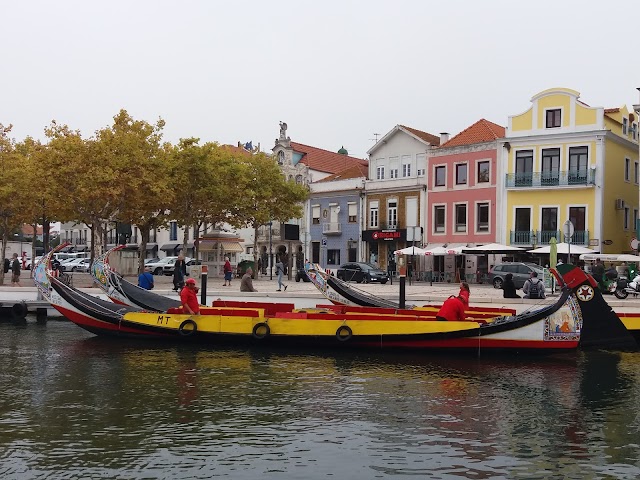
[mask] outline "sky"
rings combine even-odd
[[[353,157],[365,158],[375,139],[400,124],[435,134],[446,132],[454,135],[483,117],[506,127],[509,116],[529,109],[531,96],[550,87],[566,87],[579,91],[584,102],[592,106],[613,107],[638,103],[639,72],[637,30],[640,2],[581,0],[446,0],[330,0],[254,1],[176,0],[75,0],[1,0],[0,124],[13,124],[12,136],[18,140],[30,136],[44,140],[44,128],[53,120],[80,131],[87,137],[110,124],[118,111],[124,107],[134,118],[154,122],[159,118],[165,119],[164,139],[174,143],[187,136],[227,144],[251,141],[269,153],[279,134],[279,121],[286,121],[291,140],[336,152],[343,145]]]

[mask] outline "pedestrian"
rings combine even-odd
[[[174,268],[173,279],[174,291],[178,291],[183,288],[185,284],[186,268],[186,264],[183,255],[179,255],[177,260],[175,261]]]
[[[545,293],[545,289],[544,285],[541,280],[537,278],[538,272],[534,271],[530,273],[530,277],[524,284],[523,288],[524,298],[533,299],[543,299],[546,297]]]
[[[598,283],[602,283],[604,279],[604,277],[605,271],[604,266],[599,258],[597,258],[596,261],[595,265],[593,268],[593,275],[596,280]]]
[[[21,263],[18,258],[18,254],[14,252],[13,256],[13,260],[11,265],[12,275],[12,286],[16,286],[21,287],[20,280],[21,267]]]
[[[233,273],[229,258],[230,257],[226,257],[224,258],[225,262],[223,267],[224,277],[225,282],[222,286],[231,286],[231,282]]]
[[[252,283],[252,274],[253,272],[251,267],[247,267],[246,271],[241,280],[240,289],[241,292],[257,292]]]
[[[262,262],[262,258],[258,258],[257,269],[257,271],[259,274],[263,274]]]
[[[286,291],[287,287],[288,286],[283,284],[283,282],[284,266],[281,260],[278,260],[278,261],[275,266],[276,266],[276,272],[278,280],[278,287],[277,291],[281,291],[283,286],[284,286],[284,290]]]
[[[436,320],[443,321],[465,321],[465,311],[468,306],[469,302],[470,289],[467,282],[461,282],[458,296],[450,296],[444,303],[436,315]]]
[[[154,280],[150,267],[145,267],[143,272],[138,277],[138,286],[146,290],[150,290],[154,288]]]
[[[508,273],[505,277],[503,284],[503,298],[521,298],[517,293],[515,284],[513,280],[513,273]]]
[[[200,306],[197,297],[198,290],[195,279],[190,278],[186,280],[185,284],[180,293],[180,298],[183,310],[183,312],[187,314],[198,315],[200,312]]]

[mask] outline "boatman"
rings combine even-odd
[[[443,321],[464,321],[466,317],[465,315],[465,311],[468,306],[469,302],[470,289],[467,282],[461,282],[458,296],[451,296],[446,300],[436,315],[436,320]]]
[[[191,278],[186,280],[185,287],[181,290],[180,295],[181,302],[184,313],[194,315],[198,315],[200,312],[200,306],[197,297],[198,288],[197,288],[195,279]]]

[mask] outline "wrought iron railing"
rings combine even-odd
[[[595,184],[595,169],[583,169],[579,170],[559,171],[529,172],[506,173],[506,184],[507,188],[521,188],[562,186],[583,185],[591,185]]]
[[[513,245],[524,245],[528,246],[543,245],[548,245],[552,237],[555,237],[558,243],[567,241],[566,240],[560,231],[510,231],[510,243]],[[587,230],[581,231],[575,230],[571,242],[572,244],[581,245],[589,245],[589,231]]]

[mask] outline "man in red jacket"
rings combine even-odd
[[[190,278],[186,280],[185,286],[180,293],[180,297],[184,313],[188,314],[192,314],[196,315],[199,314],[200,306],[197,297],[198,288],[196,286],[196,282],[194,278]]]
[[[470,291],[469,286],[467,282],[461,282],[459,296],[451,296],[446,300],[436,315],[436,320],[443,321],[465,321],[465,311],[468,306]]]

